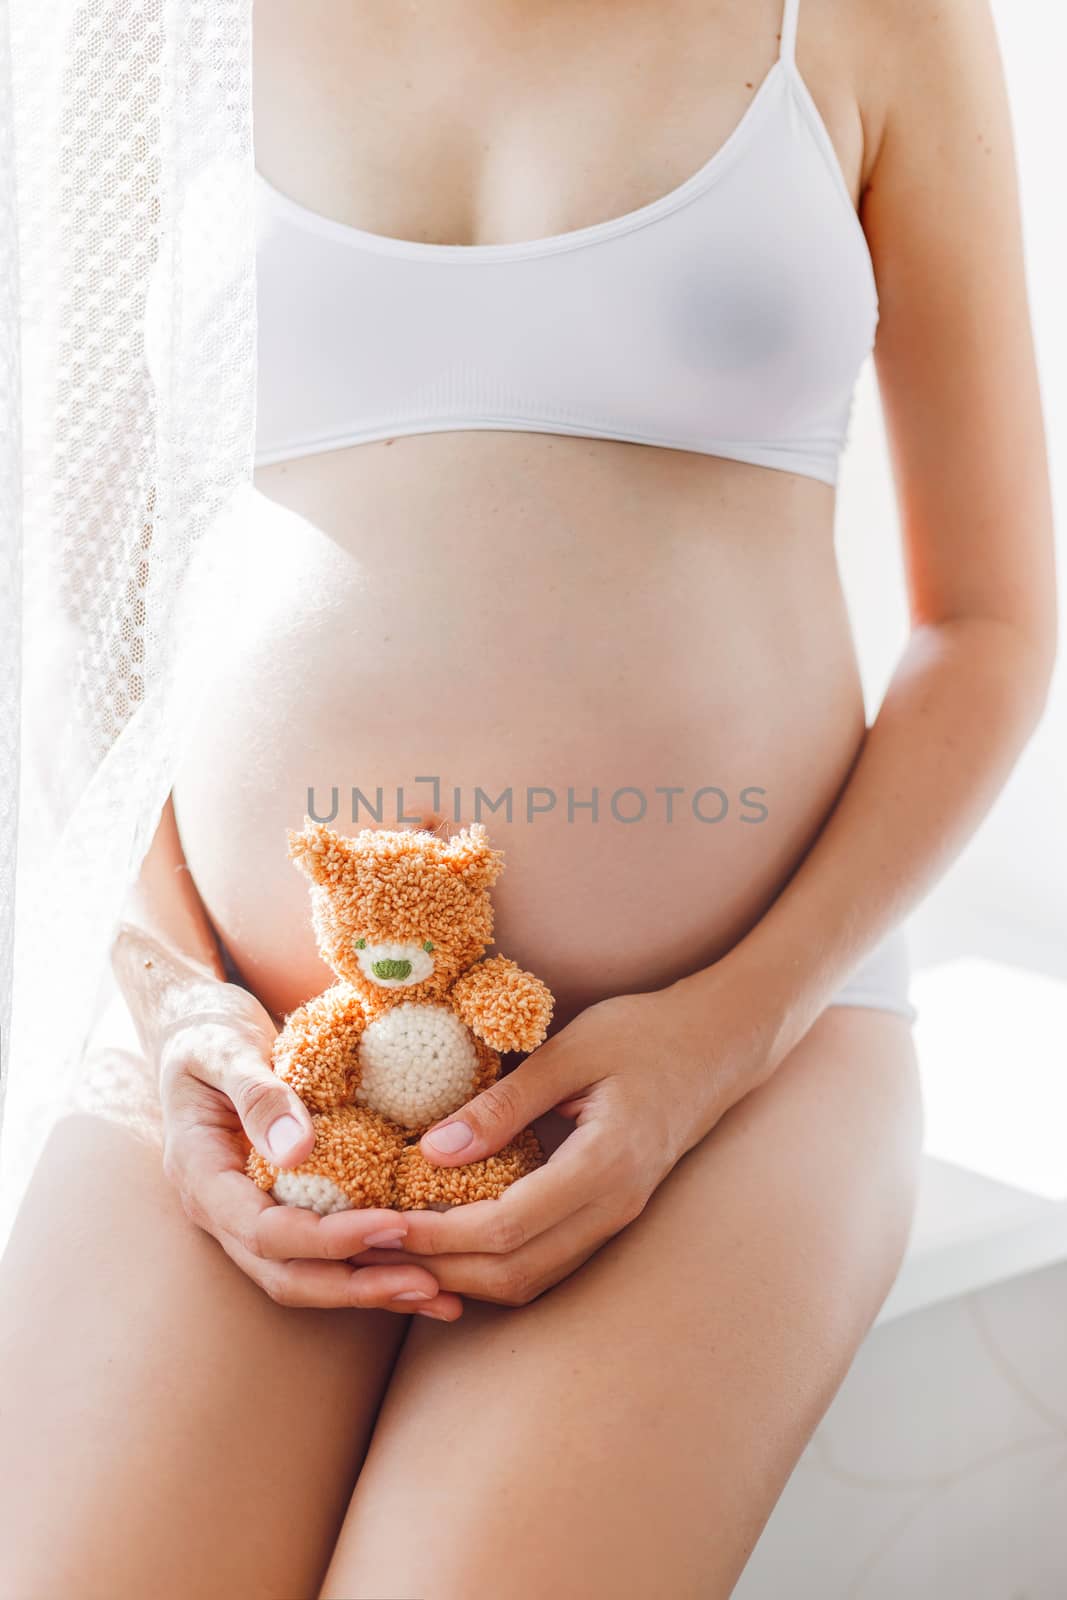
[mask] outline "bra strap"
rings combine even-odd
[[[781,24],[779,57],[790,64],[795,64],[795,48],[799,7],[799,0],[784,0]]]

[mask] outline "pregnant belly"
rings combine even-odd
[[[187,645],[211,652],[213,687],[175,779],[175,809],[187,860],[206,907],[246,981],[277,1017],[329,983],[311,936],[306,882],[287,861],[285,828],[299,826],[308,810],[345,832],[432,816],[447,826],[483,820],[507,867],[494,892],[497,947],[544,978],[557,995],[556,1025],[605,994],[656,987],[717,958],[761,915],[804,853],[840,788],[863,733],[862,701],[830,541],[770,527],[684,515],[649,523],[647,509],[617,496],[612,518],[591,518],[522,509],[488,525],[484,493],[477,510],[438,498],[428,532],[398,495],[342,516],[289,509],[257,494],[251,517],[214,556],[227,599],[225,627]]]

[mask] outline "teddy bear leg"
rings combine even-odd
[[[317,1138],[309,1158],[296,1169],[278,1170],[253,1150],[250,1154],[246,1170],[259,1187],[267,1189],[279,1203],[310,1209],[322,1215],[347,1209],[393,1205],[394,1173],[405,1148],[403,1133],[369,1108],[349,1105],[312,1115]]]
[[[545,1155],[533,1129],[525,1129],[499,1152],[487,1158],[458,1166],[434,1166],[422,1154],[417,1141],[406,1146],[396,1167],[394,1209],[444,1209],[482,1199],[497,1198],[516,1180],[544,1163]]]

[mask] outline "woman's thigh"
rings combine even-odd
[[[387,1312],[292,1310],[278,1306],[236,1268],[217,1243],[190,1223],[162,1174],[159,1147],[95,1116],[77,1115],[57,1123],[26,1197],[0,1270],[0,1451],[4,1480],[0,1501],[0,1594],[23,1600],[51,1600],[63,1593],[85,1600],[302,1600],[317,1593],[407,1321]]]
[[[729,1594],[806,1441],[840,1383],[900,1264],[913,1206],[922,1125],[914,1053],[908,1024],[887,1012],[837,1007],[827,1010],[771,1080],[740,1103],[669,1173],[640,1216],[569,1278],[524,1308],[470,1301],[459,1323],[414,1326],[396,1367],[322,1596],[421,1596],[428,1600],[533,1600],[537,1597],[708,1600]]]

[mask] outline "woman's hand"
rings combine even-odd
[[[698,1000],[682,981],[663,991],[609,999],[586,1010],[511,1072],[422,1137],[421,1150],[436,1165],[457,1165],[497,1152],[523,1128],[550,1109],[576,1121],[576,1127],[542,1167],[518,1180],[498,1199],[471,1203],[446,1212],[408,1211],[408,1237],[398,1251],[372,1250],[354,1258],[358,1261],[412,1259],[429,1266],[442,1289],[511,1306],[524,1305],[568,1275],[640,1213],[651,1195],[677,1162],[757,1080],[766,1057],[768,1026],[742,987],[726,981],[724,976],[718,1002],[710,1004],[706,985]],[[433,1135],[447,1128],[454,1146],[447,1154],[434,1148]],[[460,1124],[471,1130],[467,1142],[456,1145]]]
[[[271,1071],[270,1054],[277,1029],[261,1004],[240,986],[220,983],[210,994],[211,1005],[172,1024],[158,1046],[160,1093],[165,1128],[164,1171],[179,1191],[185,1211],[196,1224],[215,1237],[237,1265],[277,1303],[294,1307],[360,1307],[422,1313],[449,1320],[462,1312],[456,1294],[441,1294],[431,1270],[393,1257],[389,1264],[352,1266],[350,1258],[382,1235],[404,1235],[408,1214],[386,1210],[353,1210],[322,1217],[308,1210],[279,1205],[248,1178],[244,1171],[249,1141],[268,1161],[296,1165],[310,1153],[315,1138],[311,1118],[299,1098]],[[202,984],[196,1001],[204,1001]]]

